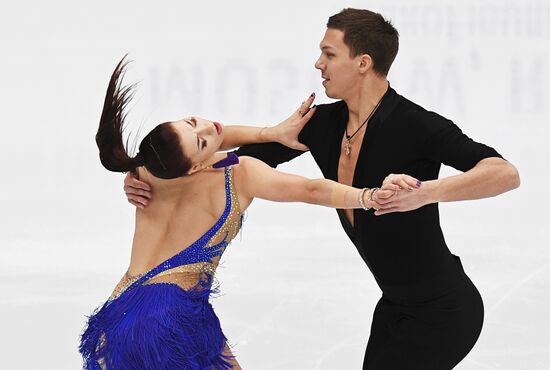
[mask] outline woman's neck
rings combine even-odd
[[[212,170],[212,165],[223,159],[228,155],[224,152],[217,152],[203,163],[197,171],[191,174],[171,179],[165,179],[159,178],[150,173],[145,167],[139,167],[137,170],[139,180],[145,182],[151,186],[151,191],[155,194],[155,198],[159,197],[162,198],[170,197],[176,194],[181,195],[185,189],[190,189],[194,183],[198,180],[205,171]]]

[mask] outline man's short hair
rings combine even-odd
[[[330,17],[327,24],[327,28],[337,29],[344,32],[344,42],[350,49],[350,56],[354,57],[361,54],[366,54],[370,55],[374,63],[373,70],[381,75],[386,76],[397,54],[399,45],[399,36],[398,32],[391,23],[378,13],[363,9],[346,8],[340,12]]]

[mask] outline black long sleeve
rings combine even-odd
[[[244,146],[235,151],[238,156],[250,156],[258,159],[275,168],[280,164],[291,160],[304,153],[305,152],[289,148],[281,144],[272,142],[274,143],[252,144]]]

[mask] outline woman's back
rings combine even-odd
[[[233,169],[207,169],[186,178],[170,180],[155,179],[141,170],[140,176],[150,182],[155,196],[154,200],[146,210],[137,210],[136,223],[130,265],[126,274],[113,292],[113,296],[117,296],[132,283],[148,272],[178,255],[189,255],[178,262],[185,262],[185,266],[178,266],[177,271],[173,268],[153,279],[149,278],[146,283],[163,282],[173,282],[185,289],[193,288],[201,278],[202,273],[213,274],[223,251],[239,230],[241,221],[241,209],[233,181]],[[215,251],[209,249],[219,246]],[[250,201],[245,201],[247,207]],[[189,247],[194,250],[186,251]]]

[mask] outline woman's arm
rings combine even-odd
[[[271,127],[258,127],[238,125],[230,125],[224,126],[224,139],[220,150],[227,150],[249,144],[254,144],[276,142],[284,145],[290,148],[305,151],[309,150],[308,147],[298,141],[298,136],[315,111],[315,106],[311,107],[316,95],[312,93],[296,110],[291,116],[275,126]]]
[[[250,199],[255,197],[278,202],[302,202],[336,208],[346,209],[355,208],[362,208],[360,197],[362,196],[363,203],[370,209],[377,204],[369,199],[370,189],[363,190],[349,186],[327,179],[309,179],[301,176],[280,172],[270,167],[261,161],[250,157],[242,157],[239,167],[241,181],[236,182],[238,189],[245,197]],[[394,185],[389,185],[396,187],[378,190],[383,196],[387,192],[393,194],[398,187]]]

